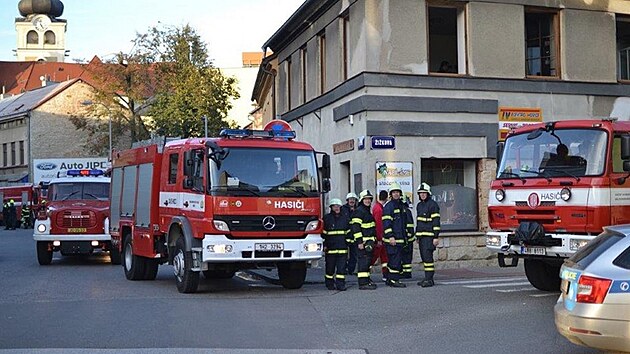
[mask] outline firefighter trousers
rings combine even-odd
[[[388,244],[386,246],[388,258],[388,281],[399,282],[402,271],[402,245],[398,244],[395,246]]]
[[[384,278],[386,278],[387,274],[388,259],[387,254],[386,246],[383,244],[379,245],[375,245],[372,255],[371,265],[375,265],[376,261],[380,259],[382,273]]]
[[[425,237],[420,237],[419,244],[419,248],[422,261],[425,273],[425,280],[433,280],[434,274],[434,261],[433,252],[435,251],[435,247],[433,244],[433,238],[424,236]]]
[[[371,283],[370,274],[370,264],[372,257],[372,251],[368,251],[364,249],[358,249],[357,255],[358,255],[357,261],[358,269],[358,283],[361,287],[361,285],[366,285]]]
[[[411,278],[412,269],[413,249],[413,243],[408,243],[407,245],[403,246],[402,255],[402,277],[405,278]]]
[[[351,275],[355,272],[355,270],[357,263],[357,253],[358,249],[356,244],[350,244],[348,247],[349,251],[348,254],[347,263],[346,274]]]
[[[345,288],[346,263],[347,255],[344,251],[344,253],[328,254],[325,255],[325,283],[326,287],[330,289],[338,288]]]

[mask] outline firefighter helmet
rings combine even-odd
[[[334,204],[335,205],[341,206],[342,204],[341,200],[337,198],[334,198],[329,201],[329,205],[331,208]]]
[[[373,196],[370,191],[366,189],[361,192],[359,196],[359,200],[361,201],[365,198],[373,199]]]
[[[357,199],[357,200],[359,199],[357,195],[353,192],[351,192],[346,195],[346,201],[351,198]]]
[[[394,182],[390,185],[389,191],[390,195],[393,191],[400,191],[398,192],[402,193],[402,190],[399,184],[400,183]]]
[[[431,191],[430,187],[427,183],[423,182],[418,186],[417,192],[420,193],[424,192],[429,194],[430,195],[431,195]]]

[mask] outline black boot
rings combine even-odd
[[[359,286],[359,289],[362,290],[373,290],[377,289],[377,288],[376,284],[370,282],[370,283],[362,285]]]
[[[434,286],[434,281],[432,280],[426,280],[426,279],[418,283],[419,286],[424,287],[430,287]]]
[[[398,288],[404,288],[407,286],[403,283],[402,283],[399,281],[388,280],[387,283],[388,286]]]

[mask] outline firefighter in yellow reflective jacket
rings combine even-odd
[[[425,273],[425,278],[417,284],[423,287],[430,287],[434,285],[434,261],[433,254],[438,244],[438,238],[440,230],[440,212],[438,204],[431,198],[431,190],[428,184],[423,182],[418,187],[417,192],[419,197],[419,201],[416,208],[417,213],[416,236],[419,241],[419,248]]]
[[[412,269],[413,251],[414,243],[416,239],[415,234],[415,225],[411,209],[410,208],[409,200],[405,194],[401,199],[403,199],[404,209],[405,214],[406,218],[406,241],[403,246],[402,259],[402,271],[401,278],[407,279],[412,278]]]
[[[382,218],[384,231],[383,242],[387,242],[386,246],[388,257],[388,269],[389,275],[386,284],[392,287],[405,287],[407,286],[399,281],[402,273],[402,252],[403,246],[406,240],[406,216],[404,210],[404,206],[401,200],[402,190],[399,184],[395,182],[390,185],[390,200],[385,205],[383,209],[383,214]]]
[[[323,217],[324,225],[323,236],[324,240],[325,262],[325,285],[330,290],[338,290],[342,291],[346,290],[345,282],[346,272],[346,262],[348,250],[348,244],[350,241],[350,221],[349,216],[345,213],[341,212],[341,200],[337,198],[332,198],[329,203],[331,211]]]
[[[359,205],[352,214],[351,223],[351,233],[354,243],[357,247],[358,263],[358,277],[359,289],[364,290],[373,290],[378,287],[371,281],[369,268],[376,239],[375,221],[371,212],[371,205],[373,197],[369,190],[363,190],[359,196]]]

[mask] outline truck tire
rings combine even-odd
[[[38,241],[37,244],[37,253],[38,263],[41,265],[48,265],[52,262],[53,253],[52,251],[48,249],[48,242],[42,241]]]
[[[280,282],[283,287],[287,289],[298,289],[302,287],[305,281],[306,275],[306,262],[288,262],[286,263],[280,263],[277,265],[278,269],[278,273]]]
[[[147,259],[145,261],[145,265],[144,280],[155,280],[156,277],[158,272],[158,268],[159,264],[157,260]]]
[[[177,288],[180,293],[192,293],[196,292],[199,284],[200,273],[191,270],[192,264],[192,256],[190,252],[186,252],[183,237],[181,237],[176,241],[176,245],[173,260],[174,273],[176,277],[176,282]]]
[[[121,254],[118,248],[118,247],[113,246],[110,241],[109,245],[109,248],[111,264],[116,265],[120,265],[121,263]]]
[[[207,279],[230,279],[235,275],[235,271],[223,270],[205,270],[207,271],[203,271],[204,277]]]
[[[561,264],[552,264],[539,259],[525,259],[524,262],[525,273],[530,283],[536,288],[543,291],[559,291],[561,280],[559,274]]]
[[[129,280],[144,280],[145,264],[146,262],[144,258],[133,254],[132,238],[131,234],[127,234],[124,238],[123,249],[124,258],[123,262],[123,266],[126,278]]]

